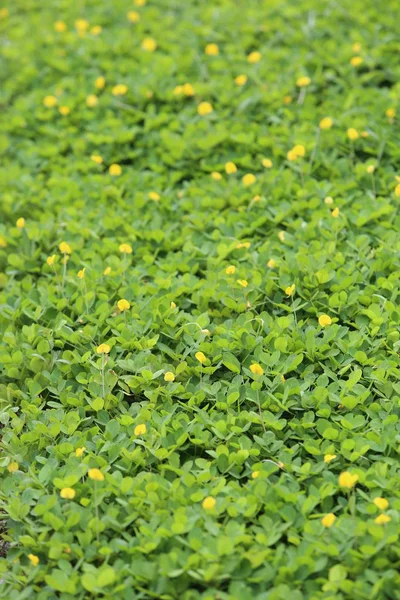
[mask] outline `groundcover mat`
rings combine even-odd
[[[230,600],[400,600],[399,251],[400,150],[399,145],[400,48],[398,0],[314,0],[4,0],[0,8],[0,423],[1,523],[0,596],[7,599]]]

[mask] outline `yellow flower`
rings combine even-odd
[[[109,275],[111,271],[111,267],[109,266],[105,268],[103,272],[103,275],[107,276],[108,275]]]
[[[321,520],[322,525],[327,528],[333,527],[332,526],[336,520],[336,516],[332,513],[328,513],[328,514],[324,516]]]
[[[362,47],[360,43],[356,42],[357,43],[354,43],[352,47],[352,51],[355,53],[359,53],[360,52]]]
[[[145,5],[146,4],[146,0],[134,0],[134,4],[139,7],[141,7]]]
[[[148,193],[148,198],[151,200],[155,201],[159,201],[161,197],[157,192],[156,192],[153,191]]]
[[[373,174],[375,170],[375,166],[373,165],[368,165],[366,171],[367,169],[367,173],[372,174]]]
[[[361,135],[361,137],[365,138],[369,137],[369,132],[367,131],[362,131],[360,135]]]
[[[259,202],[261,200],[261,196],[260,195],[256,195],[252,198],[252,202]]]
[[[147,429],[146,424],[140,424],[136,426],[134,430],[134,435],[138,435],[137,436],[146,434]]]
[[[253,471],[251,475],[252,479],[255,479],[259,477],[260,471]]]
[[[104,474],[97,468],[93,468],[88,470],[88,474],[89,478],[95,481],[104,481]]]
[[[98,164],[102,164],[103,160],[103,158],[99,155],[94,154],[92,155],[91,155],[90,159],[94,162]]]
[[[17,462],[13,461],[12,462],[11,461],[7,467],[8,472],[9,470],[9,473],[14,473],[19,470],[19,465]]]
[[[83,19],[79,19],[74,22],[75,27],[79,33],[84,33],[89,27],[89,22]]]
[[[183,86],[183,92],[186,96],[190,97],[194,95],[195,93],[195,91],[193,87],[190,83],[185,83]]]
[[[237,283],[241,286],[245,288],[248,286],[248,281],[246,280],[239,280],[241,279],[237,280]]]
[[[125,243],[124,243],[119,246],[119,250],[121,253],[130,254],[132,253],[132,248],[129,244]]]
[[[92,94],[91,94],[87,96],[86,101],[87,106],[91,108],[95,107],[98,103],[98,98],[96,95]]]
[[[112,176],[120,176],[122,172],[122,169],[120,165],[115,163],[114,163],[110,165],[109,170],[109,174]]]
[[[130,308],[130,303],[125,299],[120,299],[117,303],[118,308],[122,313]]]
[[[213,108],[210,102],[202,102],[198,105],[197,110],[197,111],[200,116],[205,116],[213,112]]]
[[[331,454],[328,454],[324,455],[324,461],[325,463],[329,463],[337,457],[337,455]]]
[[[384,514],[380,514],[374,519],[374,523],[378,525],[384,525],[390,522],[391,521],[391,517],[388,515]]]
[[[71,109],[67,106],[60,106],[58,110],[59,110],[59,113],[63,116],[68,116],[70,113]]]
[[[271,269],[275,268],[276,264],[276,261],[275,260],[271,258],[267,263],[267,267]]]
[[[334,218],[338,218],[338,217],[340,213],[340,211],[338,207],[337,207],[331,211],[331,216]]]
[[[307,76],[302,76],[297,79],[296,84],[299,87],[304,87],[308,86],[311,82],[311,79]]]
[[[142,42],[141,46],[143,50],[147,51],[148,52],[154,52],[156,49],[157,48],[157,44],[155,40],[151,38],[145,38]]]
[[[65,488],[61,489],[60,494],[61,498],[66,499],[72,499],[75,497],[76,493],[74,489],[70,487]]]
[[[385,113],[386,115],[389,119],[393,119],[396,115],[396,109],[394,108],[388,108]]]
[[[81,457],[86,449],[86,447],[78,447],[77,449],[76,447],[75,454],[77,457]]]
[[[289,297],[293,296],[293,294],[295,290],[295,284],[292,284],[292,285],[285,288],[285,294]]]
[[[398,184],[397,184],[394,191],[396,196],[396,197],[400,197],[400,183]]]
[[[383,511],[387,509],[389,507],[389,503],[387,499],[380,497],[378,497],[373,500],[373,503],[377,506],[379,510]]]
[[[46,262],[48,266],[52,266],[54,264],[56,257],[56,255],[52,255],[47,257]]]
[[[359,56],[355,56],[351,58],[350,62],[353,67],[357,67],[361,65],[363,62],[363,58]]]
[[[176,307],[177,306],[175,302],[171,301],[170,306],[171,309],[175,309]]]
[[[261,162],[264,167],[270,169],[268,168],[272,168],[273,164],[271,160],[268,158],[263,158]]]
[[[347,131],[347,135],[350,140],[353,141],[357,140],[359,138],[359,134],[357,130],[354,128],[349,128]]]
[[[0,248],[4,248],[7,247],[7,243],[6,239],[2,236],[0,234]]]
[[[209,496],[203,500],[202,505],[203,509],[207,510],[211,510],[215,507],[216,503],[215,497]]]
[[[96,352],[99,354],[109,354],[110,350],[111,349],[109,345],[105,343],[101,343],[96,349]]]
[[[217,44],[213,43],[209,43],[205,48],[205,54],[209,56],[217,56],[219,53],[219,48]]]
[[[177,85],[174,89],[173,93],[175,94],[173,95],[179,95],[183,94],[183,85]]]
[[[289,161],[293,161],[297,160],[298,156],[293,150],[291,150],[287,152],[287,158]]]
[[[77,275],[79,279],[84,279],[85,277],[85,272],[86,268],[82,268],[84,269],[79,270]]]
[[[211,173],[211,177],[216,181],[218,181],[222,179],[222,175],[218,172],[214,171]]]
[[[174,373],[170,372],[166,372],[164,376],[164,380],[167,382],[173,382],[175,380],[175,376]]]
[[[210,336],[211,334],[210,330],[208,329],[202,329],[201,332],[202,333],[205,335]]]
[[[290,104],[292,101],[293,100],[291,96],[289,95],[287,95],[283,97],[283,103],[286,105]]]
[[[247,187],[255,183],[256,181],[256,177],[254,174],[250,173],[246,174],[245,174],[242,179],[242,182],[245,187]]]
[[[243,74],[239,75],[235,78],[235,84],[238,86],[242,86],[246,84],[248,79],[247,75]]]
[[[96,78],[95,83],[95,87],[100,90],[104,89],[106,82],[105,78],[104,76],[100,76]]]
[[[102,27],[99,25],[95,25],[90,29],[90,33],[93,35],[99,35],[102,31]]]
[[[1,8],[0,11],[0,19],[5,19],[9,17],[9,10],[6,8]]]
[[[47,96],[43,99],[43,103],[46,108],[52,108],[56,106],[57,102],[57,98],[54,96]]]
[[[127,13],[127,17],[128,19],[131,23],[135,23],[139,22],[140,18],[140,16],[138,12],[134,11],[130,11]]]
[[[281,242],[283,242],[285,238],[285,230],[284,232],[283,230],[278,233],[278,237]]]
[[[345,488],[350,489],[354,487],[359,478],[360,477],[356,474],[351,474],[351,473],[347,471],[340,473],[338,480],[339,485],[341,488]]]
[[[61,33],[66,31],[67,29],[67,28],[66,24],[62,21],[59,20],[54,23],[54,27],[55,31]]]
[[[250,370],[254,375],[258,375],[260,376],[264,374],[263,368],[257,363],[255,363],[250,366]]]
[[[319,124],[320,129],[325,130],[329,129],[333,126],[333,122],[332,118],[328,117],[326,117],[322,119]]]
[[[62,254],[71,254],[72,252],[72,250],[70,246],[67,242],[61,242],[59,245],[59,249]]]
[[[197,353],[196,351],[195,358],[202,364],[204,364],[207,360],[207,359],[203,352],[199,351]]]
[[[21,217],[17,219],[16,224],[17,228],[22,229],[25,227],[25,219],[22,217]]]
[[[39,557],[33,554],[29,554],[28,557],[28,558],[33,566],[37,566],[38,565],[40,561]]]
[[[112,87],[112,94],[115,96],[120,96],[125,95],[128,91],[128,86],[125,84],[118,84]]]
[[[321,314],[318,319],[318,321],[321,327],[325,327],[328,326],[332,324],[332,320],[330,316],[326,314]]]
[[[298,157],[304,157],[306,151],[304,145],[298,144],[294,146],[292,150]]]
[[[236,271],[236,267],[232,265],[231,265],[226,268],[225,273],[229,275],[233,275]]]
[[[237,172],[237,168],[234,162],[227,162],[225,165],[225,170],[227,174],[232,174]]]
[[[253,51],[248,55],[247,59],[250,64],[254,64],[259,62],[262,58],[262,56],[260,52],[258,51]]]
[[[326,205],[332,205],[333,203],[333,198],[329,196],[325,198],[324,201]]]

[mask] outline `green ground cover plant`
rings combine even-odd
[[[228,600],[400,600],[400,378],[399,359],[400,153],[397,111],[400,93],[398,2],[290,0],[81,0],[13,0],[0,6],[1,113],[0,118],[0,378],[2,558],[0,562],[0,596],[7,599]]]

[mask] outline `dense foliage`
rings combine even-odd
[[[398,107],[400,75],[397,2],[290,0],[86,0],[11,0],[0,8],[1,115],[0,152],[0,343],[1,501],[5,557],[0,562],[1,595],[6,599],[231,600],[400,600],[400,425],[399,312],[400,187]]]

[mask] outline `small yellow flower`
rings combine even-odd
[[[85,451],[86,449],[86,447],[79,447],[75,449],[75,454],[77,457],[81,457]]]
[[[298,157],[298,155],[292,150],[291,150],[287,152],[287,159],[290,161],[296,161]]]
[[[307,76],[301,76],[303,77],[299,77],[296,82],[296,85],[301,88],[302,87],[306,87],[311,84],[311,79]]]
[[[332,118],[328,117],[326,117],[322,119],[319,124],[320,129],[325,130],[329,129],[333,126],[333,122]]]
[[[83,33],[87,31],[89,27],[89,24],[87,20],[81,19],[79,19],[74,22],[75,27],[79,33]]]
[[[177,306],[175,302],[171,301],[170,306],[171,309],[175,309],[176,307]]]
[[[362,131],[360,135],[361,135],[361,137],[365,138],[369,137],[369,132],[367,131]]]
[[[92,155],[91,155],[90,159],[94,162],[98,164],[102,164],[103,160],[103,159],[100,155],[94,154]]]
[[[164,375],[164,380],[167,382],[173,382],[175,380],[175,376],[174,373],[170,372],[166,372]]]
[[[190,83],[185,83],[183,86],[183,93],[188,97],[194,96],[195,92],[194,88],[193,87]]]
[[[211,510],[215,508],[216,502],[215,498],[211,496],[208,496],[203,500],[202,505],[203,509],[207,510]]]
[[[134,0],[134,4],[139,7],[141,7],[145,5],[146,4],[146,0]]]
[[[337,207],[331,211],[331,216],[334,218],[338,218],[340,213],[340,211],[338,207]]]
[[[57,98],[54,96],[47,96],[43,99],[43,103],[46,108],[52,108],[56,106],[57,102]]]
[[[105,268],[103,272],[104,277],[105,276],[109,275],[111,271],[111,267],[109,266]]]
[[[368,165],[366,171],[367,169],[367,173],[372,174],[373,174],[375,170],[375,166],[373,165]]]
[[[202,102],[198,105],[197,110],[197,111],[200,116],[205,116],[213,112],[213,108],[210,102]]]
[[[220,181],[222,179],[222,175],[218,172],[214,171],[211,174],[212,179],[214,179],[216,181]]]
[[[211,334],[210,330],[208,329],[202,329],[201,332],[202,333],[205,335],[210,336]]]
[[[63,116],[68,116],[70,114],[71,110],[68,106],[60,106],[58,110],[59,110],[59,113]]]
[[[143,50],[147,51],[148,52],[154,52],[156,49],[157,48],[157,44],[155,40],[151,38],[145,38],[142,42],[141,46]]]
[[[328,196],[324,199],[324,203],[327,205],[332,205],[334,201],[332,197]]]
[[[97,36],[98,35],[102,32],[102,27],[99,25],[95,25],[90,29],[90,33],[93,35]]]
[[[72,250],[70,246],[67,242],[61,242],[59,245],[59,249],[62,254],[68,254],[68,255],[72,253]]]
[[[140,14],[138,12],[134,11],[129,11],[127,14],[127,18],[131,23],[135,23],[139,22],[140,18]]]
[[[247,59],[250,64],[255,64],[259,62],[262,58],[262,54],[258,51],[253,51],[248,55]]]
[[[61,498],[66,499],[72,499],[75,497],[76,493],[76,492],[73,488],[69,487],[61,489],[60,494]]]
[[[207,359],[203,352],[199,351],[197,353],[196,351],[195,358],[202,364],[204,364],[207,360]]]
[[[298,157],[304,157],[306,152],[304,145],[298,144],[294,146],[292,150]]]
[[[337,455],[331,454],[328,454],[324,455],[324,462],[328,464],[329,463],[337,457]]]
[[[295,284],[292,284],[292,285],[285,288],[285,294],[289,297],[293,296],[295,289]]]
[[[130,303],[125,299],[121,299],[117,302],[117,306],[120,311],[121,312],[123,312],[130,309]]]
[[[121,253],[130,254],[132,253],[132,248],[129,244],[125,243],[124,243],[119,246],[119,250]]]
[[[146,424],[140,424],[136,426],[134,430],[134,435],[138,435],[137,436],[146,434],[147,429]]]
[[[362,47],[360,43],[356,42],[357,43],[354,43],[352,47],[352,51],[355,53],[359,53],[360,52]]]
[[[209,43],[205,48],[205,54],[209,56],[217,56],[219,53],[219,48],[217,44],[213,43]]]
[[[293,99],[290,95],[287,95],[283,97],[283,102],[286,106],[287,105],[291,103]]]
[[[245,174],[242,179],[242,182],[245,187],[247,187],[254,184],[256,181],[256,177],[254,174],[250,173],[246,174]]]
[[[350,62],[353,67],[357,67],[361,65],[363,62],[363,58],[359,56],[355,56],[351,58]]]
[[[395,190],[394,189],[395,195],[396,197],[400,197],[400,183],[396,185]]]
[[[91,94],[87,96],[86,101],[87,106],[91,108],[95,107],[98,103],[98,98],[96,95],[92,94]]]
[[[14,473],[19,470],[19,465],[17,462],[13,461],[12,462],[11,461],[7,467],[8,472],[9,470],[9,473]]]
[[[225,165],[225,170],[227,174],[232,174],[237,172],[237,168],[234,162],[227,162]]]
[[[321,327],[325,327],[328,326],[332,324],[332,320],[330,316],[326,314],[321,314],[318,319],[318,321]]]
[[[387,499],[380,497],[378,497],[374,499],[373,502],[378,509],[382,511],[386,510],[389,506],[389,503]]]
[[[153,191],[148,193],[148,198],[151,200],[155,201],[159,201],[161,197],[157,192],[156,192]]]
[[[52,266],[54,264],[56,257],[56,255],[52,255],[47,257],[46,262],[48,266]]]
[[[105,343],[102,343],[96,348],[96,352],[99,354],[109,354],[109,353],[111,349],[109,345]]]
[[[339,485],[341,488],[345,488],[350,489],[354,487],[359,478],[358,474],[353,474],[347,471],[340,473],[338,480]]]
[[[247,82],[248,78],[247,75],[243,74],[239,74],[235,79],[235,84],[238,86],[244,86]]]
[[[88,470],[88,477],[93,480],[96,481],[104,481],[104,474],[97,468],[92,468]]]
[[[359,134],[357,130],[354,128],[349,128],[347,131],[347,135],[350,140],[353,141],[357,140],[359,138]]]
[[[390,119],[394,119],[396,115],[396,109],[392,107],[390,108],[388,108],[385,113],[388,118]]]
[[[258,363],[255,363],[250,366],[250,370],[254,375],[261,376],[264,374],[264,370],[263,369]]]
[[[261,196],[260,195],[256,195],[252,198],[252,202],[254,202],[255,203],[260,201],[261,200]]]
[[[16,224],[17,228],[22,229],[25,227],[25,219],[22,217],[21,217],[17,219]]]
[[[86,268],[82,268],[84,269],[79,270],[77,275],[79,279],[84,279],[85,277],[85,272]]]
[[[238,281],[237,279],[237,283],[241,286],[245,288],[248,287],[248,282],[247,280],[243,280],[239,279]]]
[[[236,267],[233,265],[231,265],[226,268],[225,273],[228,275],[233,275],[236,271]]]
[[[109,170],[109,174],[112,176],[120,176],[122,172],[122,169],[120,165],[115,163],[114,163],[110,165]]]
[[[328,514],[324,516],[321,520],[322,525],[327,528],[330,528],[335,522],[337,517],[332,513],[328,513]]]
[[[9,17],[9,11],[6,7],[0,9],[0,19],[5,19]]]
[[[95,83],[95,87],[100,90],[104,89],[105,85],[106,85],[106,81],[104,76],[100,76],[96,78]]]
[[[183,85],[177,85],[174,89],[173,93],[175,94],[173,95],[179,95],[183,94]]]
[[[278,235],[279,240],[282,242],[285,240],[285,230],[284,232],[283,230],[279,232]]]
[[[265,158],[260,162],[262,162],[262,166],[269,169],[270,168],[272,168],[273,164],[271,160],[269,158]]]
[[[253,471],[251,475],[252,479],[255,479],[259,477],[260,471]]]
[[[66,24],[62,21],[59,20],[54,23],[54,27],[55,31],[61,33],[66,31],[67,29],[67,28]]]
[[[38,565],[40,561],[39,557],[33,554],[29,554],[28,557],[28,558],[33,566],[37,566]]]
[[[374,523],[378,525],[384,525],[390,522],[391,521],[391,517],[388,515],[384,514],[380,514],[374,519]]]
[[[267,267],[271,269],[274,269],[276,265],[276,261],[275,260],[271,258],[267,263]]]
[[[121,96],[125,95],[128,91],[128,86],[125,84],[116,84],[112,89],[112,94],[115,96]]]
[[[7,243],[6,239],[2,236],[0,234],[0,248],[5,248],[7,247]]]

